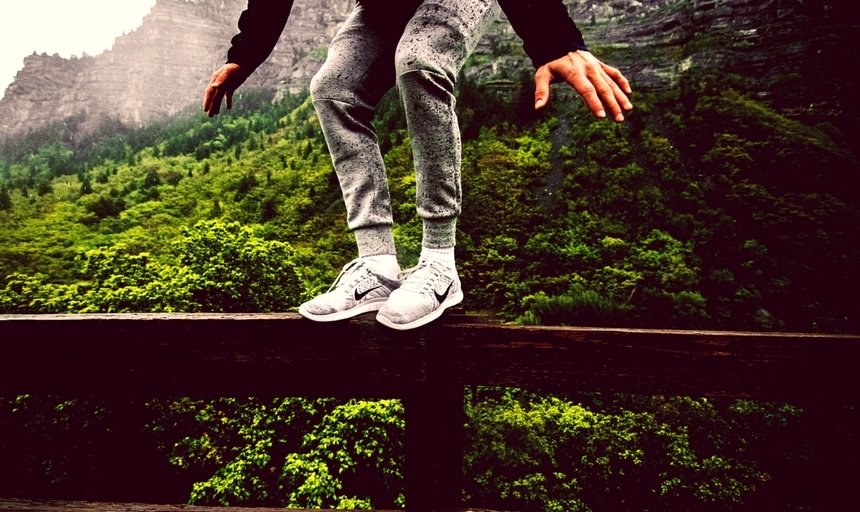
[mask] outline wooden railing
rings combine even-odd
[[[507,326],[474,316],[449,314],[429,326],[413,331],[394,331],[378,325],[370,316],[337,323],[314,323],[289,313],[281,314],[119,314],[97,315],[0,315],[0,394],[42,393],[119,398],[173,396],[286,396],[403,399],[406,413],[405,475],[408,510],[464,510],[461,502],[464,408],[464,385],[512,386],[543,392],[597,391],[804,401],[854,399],[860,358],[860,335],[627,329],[616,328]],[[52,511],[65,510],[229,510],[169,505],[36,502],[0,497],[0,510]]]

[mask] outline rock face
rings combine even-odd
[[[827,118],[844,115],[856,81],[830,80],[825,91],[816,85],[839,69],[849,69],[858,63],[858,55],[851,50],[858,31],[849,23],[848,1],[824,0],[567,0],[568,9],[598,56],[622,69],[639,90],[675,87],[681,71],[693,66],[720,70],[754,79],[760,97],[791,113]],[[199,103],[209,76],[222,62],[247,0],[159,0],[138,30],[118,38],[112,49],[98,56],[72,59],[31,54],[0,102],[0,139],[74,117],[81,131],[94,130],[107,116],[130,125],[139,125]],[[353,0],[296,0],[291,17],[277,48],[243,87],[268,87],[294,92],[305,88],[323,60],[328,43],[353,6]],[[502,81],[518,71],[531,69],[523,53],[497,50],[501,48],[518,48],[519,41],[504,17],[484,39],[476,52],[478,56],[466,71],[484,82]]]
[[[831,120],[838,119],[847,113],[856,119],[848,99],[855,94],[857,81],[853,78],[835,79],[839,70],[854,69],[860,62],[860,57],[854,49],[859,32],[850,12],[851,2],[840,0],[689,0],[666,2],[664,8],[617,18],[591,37],[621,50],[618,60],[628,77],[634,78],[639,88],[659,88],[676,86],[681,71],[692,68],[715,71],[725,76],[732,74],[745,79],[747,92],[787,115]]]
[[[0,102],[0,138],[30,130],[75,116],[80,120],[79,128],[86,131],[94,128],[108,116],[132,125],[169,115],[202,100],[202,93],[211,73],[224,62],[230,37],[237,32],[237,18],[247,4],[246,0],[158,0],[138,30],[117,38],[112,49],[97,56],[73,59],[33,54],[25,59],[24,65]],[[298,0],[284,35],[271,57],[247,83],[249,87],[264,85],[297,90],[308,83],[306,78],[321,64],[322,51],[352,7],[352,0]]]

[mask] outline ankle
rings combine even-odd
[[[362,257],[375,272],[389,279],[396,280],[400,271],[400,267],[395,254],[378,254],[376,255]]]
[[[455,258],[454,247],[442,248],[432,248],[422,247],[420,258],[432,260],[441,263],[451,269],[456,269],[456,262]]]

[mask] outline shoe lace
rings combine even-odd
[[[364,262],[359,259],[354,259],[345,265],[337,277],[328,290],[329,292],[342,285],[342,284],[346,284],[351,287],[365,277],[367,267],[365,262]]]
[[[432,290],[437,282],[442,280],[447,269],[442,264],[433,260],[422,260],[414,267],[404,272],[401,278],[402,283],[401,287],[407,290],[422,293]]]

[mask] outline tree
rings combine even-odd
[[[9,211],[12,207],[12,202],[11,197],[8,188],[5,184],[0,187],[0,211]]]
[[[304,286],[292,261],[292,248],[284,242],[261,239],[255,235],[252,228],[241,226],[238,222],[228,223],[217,219],[198,222],[194,227],[182,229],[182,235],[175,243],[174,248],[180,264],[188,268],[198,278],[194,294],[196,301],[204,310],[230,312],[283,311],[297,306],[304,292]]]

